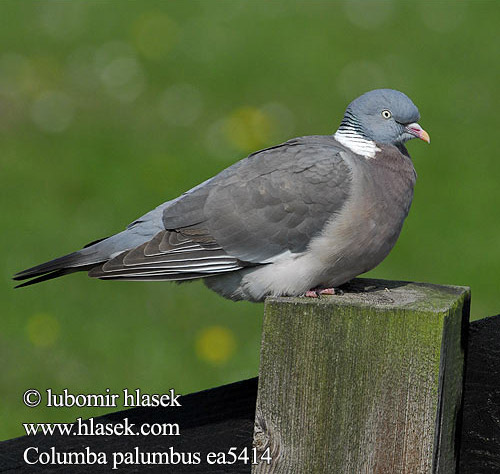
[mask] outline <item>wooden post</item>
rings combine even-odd
[[[261,463],[253,467],[253,473],[316,474],[351,474],[372,473],[389,474],[456,473],[459,445],[457,438],[457,419],[460,415],[464,368],[464,348],[469,315],[470,289],[463,287],[364,279],[356,279],[343,288],[344,294],[318,298],[271,298],[266,300],[254,440],[259,453],[270,452],[272,464]]]

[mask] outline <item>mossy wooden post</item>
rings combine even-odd
[[[260,454],[270,447],[271,464],[261,463],[253,468],[253,473],[316,474],[350,474],[373,473],[389,474],[456,473],[458,451],[457,426],[461,405],[464,368],[464,347],[469,315],[470,290],[462,287],[363,279],[357,279],[344,288],[344,294],[319,298],[273,298],[266,300],[254,442]]]

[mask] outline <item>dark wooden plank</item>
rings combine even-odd
[[[205,462],[194,465],[136,465],[122,466],[116,471],[111,471],[110,465],[65,465],[27,466],[23,459],[24,450],[32,445],[38,447],[40,452],[49,451],[52,446],[60,452],[80,452],[88,446],[94,453],[105,452],[109,460],[114,452],[133,452],[136,447],[142,452],[168,452],[171,446],[176,452],[200,452],[203,460],[208,452],[227,452],[230,447],[236,447],[238,452],[244,448],[251,449],[255,409],[257,378],[228,385],[180,397],[181,407],[159,408],[135,408],[95,418],[95,422],[121,424],[126,416],[130,423],[179,423],[181,431],[180,436],[53,436],[23,437],[2,442],[0,446],[0,472],[17,473],[29,473],[33,472],[54,473],[124,472],[193,473],[250,473],[251,466],[242,462],[230,465],[210,465]]]
[[[500,470],[500,315],[487,318],[472,322],[469,329],[469,340],[467,357],[463,411],[463,420],[460,459],[460,474],[498,474]]]

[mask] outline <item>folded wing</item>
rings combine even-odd
[[[287,252],[298,253],[306,251],[308,244],[342,208],[350,193],[351,171],[341,155],[348,152],[330,136],[313,136],[295,139],[278,146],[255,153],[177,198],[162,205],[131,224],[125,231],[79,251],[17,274],[16,279],[37,278],[23,285],[79,270],[89,270],[89,276],[104,279],[153,280],[186,280],[207,277],[252,266],[268,264]]]

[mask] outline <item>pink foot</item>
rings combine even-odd
[[[318,298],[319,296],[316,290],[307,290],[304,296],[307,297],[314,298]]]
[[[321,295],[335,295],[339,293],[339,290],[336,291],[335,288],[327,288],[323,289],[317,288],[316,289],[312,289],[307,291],[304,296],[307,297],[313,298],[317,298]]]

